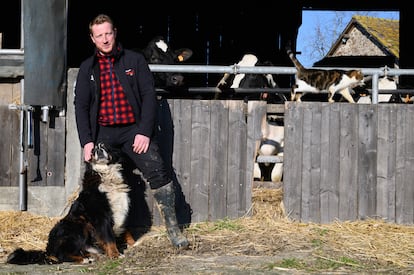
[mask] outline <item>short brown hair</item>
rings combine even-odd
[[[93,25],[97,25],[102,24],[106,22],[110,23],[113,27],[114,29],[114,25],[113,21],[108,15],[104,14],[98,14],[89,24],[89,31],[91,35],[92,33],[92,27]]]

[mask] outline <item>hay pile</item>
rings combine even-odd
[[[291,221],[286,217],[282,203],[282,189],[275,189],[255,188],[253,194],[253,203],[251,215],[233,220],[224,220],[213,222],[193,223],[185,230],[193,248],[183,253],[189,257],[204,257],[208,255],[239,256],[270,256],[279,255],[286,258],[294,257],[295,253],[305,253],[308,258],[329,260],[335,262],[342,258],[355,259],[355,262],[347,264],[358,267],[361,263],[370,263],[378,267],[409,268],[414,268],[414,226],[408,226],[392,224],[381,220],[372,220],[349,222],[335,222],[328,224],[299,223]],[[49,218],[35,215],[25,212],[0,212],[0,256],[4,262],[8,254],[16,247],[22,247],[28,249],[45,249],[48,232],[59,218]],[[138,246],[126,250],[129,258],[146,259],[155,264],[162,258],[171,254],[171,244],[166,240],[165,227],[155,227],[140,240]]]
[[[28,212],[16,211],[0,211],[0,253],[9,252],[17,247],[22,247],[28,249],[44,249],[46,245],[48,234],[50,230],[59,219],[60,218],[51,218],[42,216],[34,215]]]

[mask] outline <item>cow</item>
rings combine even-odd
[[[396,93],[378,93],[378,103],[410,103],[410,97],[407,95],[402,96]],[[386,76],[378,78],[378,90],[397,90],[397,79]],[[358,91],[357,93],[358,99],[355,101],[360,104],[370,104],[372,101],[371,96],[365,88],[363,91]],[[372,76],[366,78],[368,80],[372,79]]]
[[[265,88],[279,88],[274,79],[272,74],[259,73],[243,74],[235,74],[225,73],[216,86],[221,91],[216,93],[214,99],[243,99],[244,101],[253,100],[263,100],[269,103],[283,103],[287,100],[283,93],[267,92]],[[263,156],[272,156],[274,155],[283,156],[283,137],[284,127],[280,119],[275,120],[270,116],[264,115],[261,128],[262,136],[261,142],[257,150],[257,154]],[[283,163],[264,163],[255,161],[254,166],[254,178],[259,180],[279,182],[282,178]],[[268,61],[261,62],[255,54],[250,53],[246,53],[236,65],[241,67],[244,66],[248,67],[261,66],[272,66],[272,63]],[[260,93],[248,92],[238,93],[233,90],[240,88],[244,89],[255,88],[263,88],[264,91]]]
[[[172,65],[179,64],[186,61],[193,55],[193,51],[189,48],[171,49],[171,48],[162,36],[157,36],[152,39],[142,51],[146,59],[149,64],[168,65]],[[153,72],[155,84],[156,88],[164,88],[179,87],[184,85],[185,81],[184,77],[182,73],[172,72]]]
[[[264,89],[269,88],[278,88],[278,86],[274,79],[272,74],[235,74],[225,73],[216,86],[220,91],[215,93],[214,99],[242,99],[246,101],[251,100],[263,100],[270,101],[285,102],[286,100],[283,94],[272,93],[264,91],[260,93],[249,92],[245,93],[238,93],[233,89],[243,88],[241,89],[262,88]],[[242,58],[236,65],[241,67],[244,66],[248,67],[259,66],[269,66],[273,65],[269,61],[261,62],[255,54],[247,53]]]
[[[256,160],[260,156],[277,156],[283,159],[284,135],[284,126],[283,117],[268,115],[264,115],[262,120],[261,127],[261,131],[262,135],[259,147],[257,153]],[[254,168],[254,177],[256,180],[278,182],[282,181],[283,171],[283,161],[274,163],[268,162],[259,162],[255,161]]]

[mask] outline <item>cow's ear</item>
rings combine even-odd
[[[193,52],[191,49],[185,48],[181,48],[183,49],[176,50],[175,53],[176,57],[179,62],[183,62],[187,60],[192,56]]]

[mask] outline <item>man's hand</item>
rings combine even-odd
[[[150,142],[150,138],[146,136],[139,134],[137,134],[134,139],[134,142],[132,146],[133,147],[133,151],[138,154],[145,153],[146,153],[149,147]]]
[[[88,142],[90,143],[85,144],[83,150],[84,148],[84,159],[87,163],[88,162],[91,160],[92,156],[92,151],[94,147],[94,143],[92,142]]]

